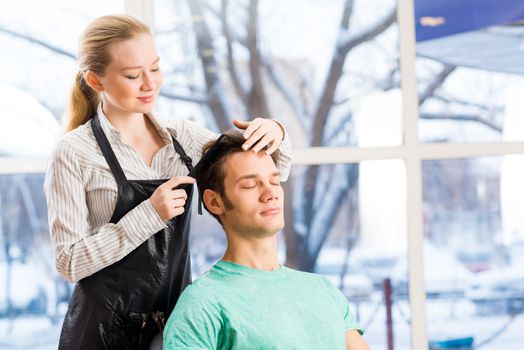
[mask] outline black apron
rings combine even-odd
[[[63,324],[60,338],[59,349],[87,349],[91,350],[104,349],[147,349],[154,336],[161,331],[182,291],[190,282],[189,232],[190,210],[193,186],[188,184],[180,187],[186,190],[187,196],[184,213],[169,221],[166,228],[156,233],[121,260],[77,282]],[[128,212],[145,200],[149,198],[156,188],[167,180],[127,180],[119,163],[96,116],[91,123],[96,140],[117,182],[118,192],[116,207],[109,223],[116,223]],[[187,156],[180,144],[172,136],[174,148],[189,170],[193,169],[191,158]]]

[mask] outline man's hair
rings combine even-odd
[[[244,152],[242,146],[246,140],[238,130],[230,129],[216,140],[210,141],[203,146],[202,157],[198,165],[198,170],[195,175],[200,195],[202,197],[205,190],[209,189],[219,193],[225,205],[226,209],[232,209],[233,205],[229,200],[225,192],[224,182],[226,175],[224,165],[228,157],[239,152]],[[222,224],[220,218],[216,215],[210,212],[205,203],[204,204],[205,209]],[[271,156],[276,165],[276,157],[274,152]]]

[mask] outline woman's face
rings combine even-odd
[[[102,87],[102,98],[105,112],[118,114],[147,113],[151,112],[162,83],[163,77],[159,67],[159,57],[156,50],[152,36],[148,34],[140,34],[134,38],[111,47],[112,61],[107,68],[104,76],[98,77]]]

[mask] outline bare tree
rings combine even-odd
[[[345,0],[340,21],[337,43],[320,89],[313,88],[297,67],[285,67],[271,59],[260,47],[260,24],[258,13],[258,0],[246,0],[246,26],[231,26],[229,0],[221,0],[218,10],[203,0],[186,0],[192,20],[194,36],[201,64],[205,86],[196,94],[189,96],[177,94],[164,87],[160,93],[164,98],[193,102],[207,107],[221,130],[231,128],[232,102],[242,106],[248,118],[272,116],[272,106],[267,97],[269,88],[278,91],[294,115],[293,127],[298,126],[304,135],[308,135],[307,144],[312,147],[335,145],[343,134],[346,144],[356,144],[355,136],[350,127],[353,121],[351,111],[340,113],[340,109],[352,99],[338,89],[342,79],[352,79],[343,70],[352,52],[363,44],[374,40],[392,27],[396,19],[396,9],[393,8],[361,31],[352,33],[349,26],[353,18],[354,0]],[[286,224],[285,233],[287,252],[287,265],[304,270],[313,270],[319,253],[330,232],[340,207],[348,197],[355,198],[358,175],[358,165],[347,164],[324,166],[308,166],[300,176],[296,175],[286,183]],[[443,84],[455,71],[456,67],[445,65],[421,91],[419,98],[421,106],[431,98],[446,103],[469,103],[466,101],[453,101],[438,92]],[[480,123],[496,131],[501,130],[497,123],[475,115],[461,114],[446,116],[422,113],[421,118],[430,119],[443,118]],[[46,48],[58,54],[74,59],[74,55],[39,39],[4,28],[0,28],[0,34],[13,36]],[[385,90],[398,87],[398,64],[393,66],[383,81],[375,81],[377,89]],[[213,34],[206,18],[209,13],[220,20],[221,32]],[[223,66],[215,46],[216,34],[225,39]],[[247,63],[243,63],[236,59],[235,50],[239,45],[248,55]],[[295,86],[286,78],[290,71],[301,79]],[[350,210],[357,212],[356,200],[348,200]],[[352,225],[358,228],[358,215],[352,215]],[[350,238],[349,250],[356,239]]]
[[[343,74],[343,68],[348,54],[361,44],[371,40],[385,31],[395,22],[395,9],[391,10],[387,15],[368,28],[354,35],[347,35],[353,10],[353,0],[347,0],[344,7],[339,36],[344,39],[339,41],[330,63],[323,86],[318,95],[314,110],[307,115],[308,106],[303,105],[304,100],[298,97],[295,91],[301,90],[287,86],[279,76],[276,68],[270,60],[263,57],[258,44],[258,30],[257,0],[249,0],[245,40],[238,40],[249,52],[249,70],[250,84],[247,88],[240,78],[234,57],[233,41],[242,36],[231,32],[228,13],[229,0],[222,0],[220,11],[214,11],[220,15],[222,23],[222,34],[226,40],[227,67],[231,81],[238,98],[243,104],[250,117],[270,116],[269,105],[265,94],[263,72],[267,75],[269,80],[284,97],[298,117],[297,124],[302,126],[311,133],[310,146],[320,146],[329,144],[331,140],[325,138],[325,131],[331,111],[336,104],[334,100],[338,84]],[[300,193],[301,208],[297,209],[300,215],[293,210],[291,195],[286,199],[286,227],[285,232],[287,251],[287,265],[307,271],[313,270],[319,253],[329,234],[331,226],[341,205],[349,191],[355,192],[355,185],[358,178],[358,165],[340,165],[327,167],[325,171],[337,173],[336,178],[342,181],[330,181],[322,176],[319,166],[309,166],[303,180],[292,178],[285,184],[287,193]],[[209,42],[211,35],[208,31],[204,39],[200,33],[196,35],[198,41]],[[194,8],[202,8],[199,0],[190,0],[190,6]],[[202,12],[192,11],[193,16],[205,22]],[[324,188],[320,197],[317,192],[319,185]],[[309,125],[304,125],[304,119],[310,120]],[[351,121],[350,116],[345,122]]]

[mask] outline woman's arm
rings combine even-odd
[[[357,330],[350,330],[346,332],[346,349],[349,350],[371,350],[367,343],[365,341],[362,337]]]
[[[116,224],[109,223],[101,226],[95,233],[89,223],[93,219],[87,204],[86,191],[81,169],[78,154],[72,146],[63,141],[58,144],[49,164],[44,185],[48,209],[49,226],[52,243],[54,247],[57,271],[70,282],[75,282],[96,272],[120,260],[132,251],[153,234],[166,226],[154,209],[149,200],[144,201],[128,213]],[[101,207],[109,205],[101,199],[99,203],[93,203],[102,211]]]

